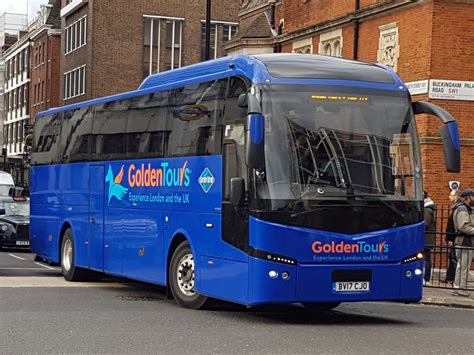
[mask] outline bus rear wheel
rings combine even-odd
[[[312,312],[322,312],[331,310],[337,307],[342,303],[339,302],[335,302],[331,303],[303,303],[303,306],[307,309]]]
[[[73,235],[71,229],[67,229],[64,234],[61,245],[61,257],[60,264],[63,277],[68,281],[81,281],[86,279],[86,270],[76,267],[75,262],[75,245]]]
[[[184,241],[175,250],[172,257],[169,269],[169,283],[171,292],[176,302],[180,305],[186,308],[199,309],[203,307],[207,301],[207,297],[197,294],[194,289],[195,281],[195,260],[188,242]]]

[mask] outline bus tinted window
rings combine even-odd
[[[182,88],[171,90],[169,97],[169,111],[167,117],[167,128],[172,131],[170,141],[168,155],[173,156],[200,155],[212,155],[221,153],[222,131],[226,84],[226,80],[218,80],[214,81],[190,85]]]
[[[32,157],[32,163],[37,165],[44,164],[55,164],[59,162],[58,153],[58,147],[62,113],[57,113],[57,114],[45,116],[37,120],[35,125],[34,132],[33,152]]]
[[[128,100],[123,100],[104,103],[95,106],[95,110],[92,129],[91,145],[91,160],[118,160],[124,158],[125,148],[125,136],[126,124],[128,113]]]
[[[65,112],[62,125],[61,134],[61,142],[60,149],[61,160],[63,163],[74,162],[88,161],[90,157],[89,150],[89,144],[91,135],[92,123],[92,109],[89,107],[84,107],[74,110]]]
[[[168,144],[168,140],[170,136],[170,131],[166,129],[166,118],[168,111],[168,91],[165,91],[132,98],[130,102],[127,126],[126,135],[126,158],[134,159],[138,159],[154,157],[164,157]]]

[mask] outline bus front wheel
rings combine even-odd
[[[60,264],[62,273],[64,277],[67,281],[79,281],[84,280],[86,275],[84,270],[76,267],[75,262],[75,245],[73,235],[71,229],[67,229],[64,234],[61,245],[61,257]]]
[[[332,303],[303,303],[303,306],[310,311],[315,312],[322,312],[331,310],[339,306],[341,302],[334,302]]]
[[[207,300],[207,297],[197,294],[194,289],[195,281],[195,260],[188,242],[184,241],[175,250],[172,257],[169,269],[169,283],[172,295],[177,303],[182,306],[187,308],[196,309],[202,308],[205,304]]]

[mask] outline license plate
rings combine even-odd
[[[334,282],[333,285],[333,291],[338,292],[365,292],[370,291],[370,282],[365,281],[363,282],[359,282],[353,281],[351,282]]]
[[[16,241],[16,245],[23,246],[29,246],[29,241]]]

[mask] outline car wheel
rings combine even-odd
[[[196,293],[194,288],[195,282],[195,260],[188,242],[186,241],[179,245],[173,254],[169,269],[169,283],[172,295],[177,303],[185,308],[198,309],[203,307],[207,301],[207,297]]]
[[[61,257],[60,264],[62,273],[64,277],[67,281],[83,281],[86,277],[86,270],[76,267],[75,262],[75,245],[73,235],[71,230],[67,229],[64,234],[61,245]]]

